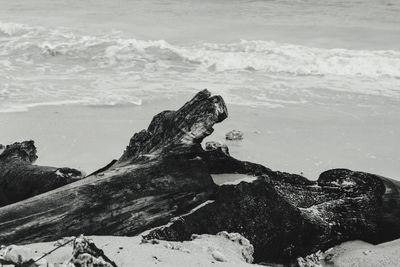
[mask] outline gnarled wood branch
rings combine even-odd
[[[31,197],[57,188],[76,181],[82,178],[83,174],[79,170],[68,168],[61,168],[33,165],[37,158],[37,152],[33,141],[27,141],[20,143],[15,143],[2,148],[0,151],[0,207],[20,201]]]

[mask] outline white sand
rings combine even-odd
[[[400,239],[391,242],[383,243],[375,246],[361,241],[352,241],[344,243],[331,249],[328,253],[333,255],[331,262],[327,263],[323,266],[354,267],[358,266],[363,267],[396,267],[400,266]]]
[[[150,243],[141,244],[141,237],[124,237],[102,236],[94,236],[90,237],[99,248],[103,249],[106,255],[120,267],[127,267],[138,266],[142,267],[153,266],[177,267],[198,266],[234,266],[238,267],[253,266],[257,266],[246,263],[242,255],[242,251],[244,247],[221,236],[203,235],[189,242],[170,242],[162,241],[158,244],[148,244]],[[72,246],[67,246],[57,250],[46,258],[48,262],[55,264],[65,262],[71,256]],[[27,245],[39,255],[55,248],[53,241],[46,243],[39,243]],[[217,256],[222,256],[223,262],[217,261],[215,258],[221,259]]]
[[[131,237],[95,236],[88,237],[93,240],[98,247],[104,250],[105,254],[120,267],[143,266],[143,267],[152,266],[178,267],[197,266],[233,266],[237,267],[256,266],[245,262],[248,261],[251,249],[245,245],[239,245],[239,242],[234,242],[222,236],[206,235],[201,235],[191,241],[179,242],[157,241],[157,244],[147,243],[141,243],[141,236]],[[352,267],[396,267],[400,266],[400,239],[378,245],[374,245],[361,241],[351,241],[343,243],[325,252],[326,261],[322,260],[320,265],[313,265],[311,266]],[[46,257],[47,262],[57,265],[69,260],[72,250],[72,246],[68,245],[57,250]],[[27,245],[34,253],[38,257],[55,248],[56,242],[48,242],[46,243],[38,243]]]

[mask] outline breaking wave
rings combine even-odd
[[[257,71],[271,73],[286,73],[294,75],[331,75],[377,77],[383,76],[400,78],[400,51],[387,50],[382,51],[336,49],[326,49],[279,43],[272,41],[242,41],[228,44],[206,43],[188,46],[173,45],[163,40],[149,41],[123,38],[119,32],[101,36],[86,36],[58,30],[48,30],[38,27],[31,27],[19,24],[0,22],[0,32],[7,36],[5,41],[1,40],[0,45],[3,50],[2,54],[23,55],[39,60],[46,60],[46,57],[66,57],[70,59],[90,61],[100,67],[104,67],[117,64],[121,67],[134,67],[145,69],[151,65],[156,65],[160,69],[179,67],[200,71],[222,72],[227,71]]]
[[[327,49],[259,40],[243,40],[232,43],[207,43],[184,45],[172,44],[164,40],[143,40],[126,37],[123,33],[115,31],[107,34],[89,35],[67,29],[50,29],[0,21],[0,112],[23,111],[33,107],[47,105],[93,105],[97,106],[134,105],[151,102],[158,98],[169,98],[206,88],[223,95],[227,102],[234,104],[258,106],[262,105],[274,108],[297,103],[307,103],[307,97],[321,100],[330,91],[400,98],[400,51],[389,50],[383,51],[338,49]]]

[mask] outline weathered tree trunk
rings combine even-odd
[[[129,145],[120,159],[109,167],[89,177],[38,196],[0,208],[0,244],[54,240],[64,236],[84,234],[91,235],[134,235],[152,227],[166,223],[173,217],[184,213],[208,199],[216,187],[204,162],[195,156],[203,151],[200,144],[204,137],[212,133],[214,124],[228,117],[224,100],[219,96],[212,96],[206,90],[199,93],[190,101],[177,111],[166,111],[155,116],[149,127],[133,136]]]
[[[337,169],[324,172],[316,182],[304,180],[301,176],[278,172],[273,172],[267,169],[251,168],[259,173],[259,178],[252,183],[242,182],[237,185],[222,185],[215,194],[212,202],[189,214],[173,220],[168,226],[158,228],[150,232],[145,238],[178,241],[190,240],[192,234],[215,234],[221,231],[238,232],[247,238],[254,245],[255,251],[254,257],[256,261],[287,263],[297,258],[317,251],[326,249],[344,241],[360,239],[369,242],[378,243],[400,238],[400,205],[399,186],[394,181],[374,175],[342,169]],[[244,170],[243,166],[237,170],[243,173],[252,173]]]
[[[24,141],[26,142],[12,144],[5,147],[1,146],[0,149],[0,207],[17,202],[54,189],[81,179],[83,175],[80,171],[69,168],[62,168],[39,166],[33,164],[37,158],[36,152],[36,148],[33,141]]]

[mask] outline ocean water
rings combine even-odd
[[[156,1],[122,0],[112,1],[76,0],[60,1],[48,0],[14,1],[0,0],[0,112],[26,111],[33,107],[44,105],[81,105],[102,106],[151,104],[154,100],[177,98],[190,95],[199,90],[205,88],[222,95],[231,104],[280,108],[290,105],[315,104],[329,104],[333,101],[362,101],[374,98],[398,102],[400,98],[400,2],[396,0],[244,0],[185,1],[171,0]]]

